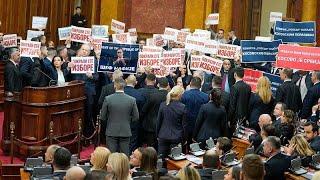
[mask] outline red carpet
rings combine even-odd
[[[87,147],[83,147],[83,149],[80,153],[80,160],[82,160],[89,159],[91,154],[94,150],[94,145],[91,145]],[[0,148],[0,160],[2,163],[3,164],[10,164],[11,158],[10,160],[10,156],[5,156]],[[0,139],[2,139],[3,128],[4,116],[4,112],[0,112]],[[16,157],[14,157],[13,162],[13,164],[23,164],[24,162],[24,160]]]

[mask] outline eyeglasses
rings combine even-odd
[[[117,52],[117,54],[121,54],[123,52]]]

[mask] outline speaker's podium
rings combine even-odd
[[[16,94],[12,97],[6,97],[4,105],[4,114],[3,137],[1,147],[6,154],[10,152],[11,143],[10,138],[13,131],[14,133],[14,148],[14,155],[22,157],[38,156],[43,154],[50,143],[57,144],[62,144],[71,149],[75,149],[77,142],[72,140],[76,138],[79,131],[79,119],[83,120],[84,114],[85,95],[84,82],[80,81],[72,81],[63,86],[39,87],[25,87],[21,94]],[[14,131],[11,130],[14,122]]]

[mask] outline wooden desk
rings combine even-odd
[[[285,172],[285,176],[286,180],[305,180],[307,179],[301,176],[298,176],[288,172]]]
[[[29,172],[24,171],[24,168],[20,168],[20,172],[21,180],[29,180],[31,176]]]
[[[191,162],[186,159],[185,160],[175,161],[168,158],[167,160],[166,158],[167,165],[167,169],[170,170],[179,170],[186,166],[190,163],[191,163],[191,166],[195,167],[199,166],[196,164]]]
[[[236,151],[238,153],[237,156],[238,159],[240,159],[244,156],[247,149],[248,147],[249,149],[250,143],[250,142],[246,140],[244,140],[237,138],[232,138],[232,143],[234,148],[235,146],[234,151]]]

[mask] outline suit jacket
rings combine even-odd
[[[226,129],[227,125],[226,117],[226,113],[225,109],[221,106],[220,107],[216,106],[213,102],[209,102],[207,103],[202,105],[199,111],[194,130],[193,134],[193,138],[198,142],[204,142],[211,137],[214,139],[224,135],[225,134],[224,130]]]
[[[303,101],[303,104],[301,112],[301,118],[306,119],[311,116],[312,112],[312,107],[317,104],[318,100],[320,97],[320,82],[318,83],[317,83],[312,87],[309,89]]]
[[[173,101],[168,104],[167,106],[165,102],[161,103],[157,119],[157,137],[161,139],[172,140],[177,141],[175,140],[181,141],[185,139],[186,139],[186,130],[187,126],[186,115],[186,106],[182,103],[178,101]]]
[[[227,43],[230,44],[240,46],[240,39],[236,38],[233,42],[232,40]]]
[[[232,123],[233,124],[235,123],[237,119],[246,118],[248,118],[248,114],[249,102],[251,94],[251,87],[242,80],[236,82],[233,86],[230,93],[230,100],[229,111],[228,116],[229,114],[229,119]]]
[[[50,60],[46,57],[47,58],[44,58],[43,62],[44,68],[44,72],[53,79],[53,72],[55,69]]]
[[[136,102],[139,112],[140,113],[145,102],[145,99],[139,91],[130,86],[126,86],[124,89],[124,92],[130,96],[135,98],[136,100]]]
[[[21,74],[23,82],[23,87],[28,86],[32,85],[31,84],[33,68],[34,64],[33,59],[32,59],[29,57],[21,57],[19,65],[19,67]]]
[[[22,90],[22,79],[21,74],[18,67],[14,65],[14,63],[10,61],[8,61],[5,66],[4,75],[4,87],[5,91],[14,92],[21,92]]]
[[[49,83],[50,79],[46,76],[47,74],[45,73],[44,66],[44,61],[39,58],[33,58],[32,74],[31,85],[31,86],[36,87],[44,87],[49,85]]]
[[[302,107],[302,103],[300,91],[298,86],[297,86],[291,81],[286,81],[280,86],[279,86],[276,92],[276,97],[275,95],[276,102],[281,102],[286,104],[288,109],[290,109],[294,111],[294,112],[298,112]]]
[[[99,106],[101,107],[104,101],[105,97],[106,97],[114,93],[115,91],[114,86],[114,82],[111,83],[106,85],[102,87],[101,93],[98,101]]]
[[[157,117],[160,105],[162,102],[166,101],[167,91],[168,90],[157,90],[157,91],[149,95],[149,97],[146,101],[146,102],[143,106],[142,111],[141,113],[143,118],[142,121],[142,126],[145,131],[152,132],[156,132],[156,125]]]
[[[291,165],[290,157],[283,154],[279,152],[279,153],[275,155],[266,161],[265,166],[265,174],[266,172],[264,179],[267,180],[276,180],[274,179],[281,180],[285,180],[284,173],[284,172],[288,171],[288,170]]]
[[[61,69],[61,70],[63,73],[64,78],[67,83],[69,81],[68,76],[69,78],[70,71],[69,71],[66,69]],[[50,74],[51,74],[51,77],[52,79],[57,81],[58,79],[58,74],[56,69],[54,68]]]
[[[228,112],[230,101],[230,94],[224,91],[221,91],[222,107],[223,105],[226,111],[227,112]],[[208,91],[207,94],[210,95],[212,90],[210,91]],[[220,88],[219,88],[220,90],[222,89]]]
[[[96,96],[96,82],[98,79],[98,73],[92,73],[93,77],[92,78],[88,78],[86,74],[72,74],[72,79],[75,80],[80,80],[85,82],[85,93],[87,97],[90,104],[93,103],[94,99],[92,98],[95,94]]]
[[[207,168],[203,169],[197,169],[201,178],[201,180],[212,180],[212,172],[217,170],[215,169],[210,168]]]
[[[142,94],[147,101],[148,99],[150,94],[155,93],[159,90],[157,89],[153,86],[148,85],[143,88],[138,89],[141,94],[142,92]]]
[[[305,82],[307,89],[311,88],[313,85],[313,81],[312,83],[311,76],[313,74],[309,73],[306,75]],[[296,84],[299,80],[300,78],[299,71],[298,71],[294,73],[292,78],[292,82]]]
[[[117,137],[129,137],[132,135],[131,132],[130,123],[133,121],[137,121],[139,118],[138,108],[137,107],[135,98],[132,97],[124,93],[120,92],[117,92],[113,94],[106,97],[103,104],[101,112],[101,120],[103,121],[107,121],[106,132],[106,136]]]
[[[320,152],[320,136],[316,136],[316,137],[312,139],[310,143],[310,147],[316,152]]]

